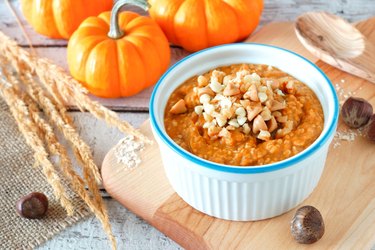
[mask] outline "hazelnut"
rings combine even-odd
[[[373,109],[370,103],[365,100],[362,98],[353,97],[349,97],[345,102],[342,107],[341,112],[342,117],[346,125],[347,125],[352,128],[358,128],[363,126],[366,125],[370,118],[373,113]]]
[[[48,198],[42,193],[37,192],[33,192],[19,199],[16,204],[16,210],[18,214],[22,217],[30,219],[35,219],[43,217],[46,213],[48,209]]]
[[[375,142],[375,114],[373,114],[369,120],[369,121],[365,127],[364,128],[364,133],[366,137],[370,140]]]
[[[291,222],[291,233],[294,238],[298,243],[305,244],[311,244],[319,240],[323,236],[325,229],[324,221],[319,211],[315,207],[311,206],[303,206],[297,210]]]

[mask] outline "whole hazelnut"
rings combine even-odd
[[[43,217],[46,213],[48,209],[48,198],[42,193],[37,192],[33,192],[21,198],[17,201],[16,208],[17,213],[22,217],[30,219],[35,219]]]
[[[349,97],[345,102],[342,107],[341,112],[342,117],[346,125],[347,125],[352,128],[358,128],[364,126],[368,122],[370,118],[373,113],[373,108],[370,103],[365,100],[362,98],[353,97]]]
[[[311,244],[319,240],[323,236],[325,229],[324,221],[319,211],[315,207],[311,206],[303,206],[297,210],[291,222],[291,233],[294,238],[298,243],[307,244]]]
[[[375,143],[375,114],[373,114],[370,119],[366,126],[364,128],[364,134],[370,141],[374,141]]]

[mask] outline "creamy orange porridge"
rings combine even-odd
[[[290,157],[302,151],[314,142],[322,132],[324,120],[321,104],[312,90],[304,84],[291,76],[274,67],[265,65],[241,64],[217,68],[202,75],[192,77],[186,81],[171,94],[166,106],[164,121],[167,134],[179,145],[190,152],[202,158],[215,162],[230,165],[261,165],[279,161]]]

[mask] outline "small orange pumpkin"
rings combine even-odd
[[[26,19],[37,32],[43,35],[53,38],[63,38],[68,39],[84,19],[90,16],[95,16],[104,11],[110,10],[113,4],[113,0],[21,0],[21,9]]]
[[[189,51],[197,51],[209,47],[217,45],[239,41],[244,39],[252,33],[258,25],[263,7],[263,0],[149,0],[151,7],[149,12],[152,18],[156,20],[170,41],[174,44],[179,45]]]
[[[126,4],[133,4],[143,8],[147,9],[146,1],[124,0],[118,0],[113,8],[112,13],[108,12],[101,13],[98,17],[90,17],[85,20],[74,33],[70,39],[67,50],[68,56],[68,66],[73,77],[82,82],[85,87],[93,94],[101,97],[112,98],[130,96],[135,94],[155,83],[168,67],[170,60],[170,50],[168,41],[160,28],[155,21],[148,17],[142,16],[132,12],[126,12],[119,13],[120,8]]]

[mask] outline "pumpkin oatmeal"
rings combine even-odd
[[[267,65],[241,64],[217,68],[207,73],[188,79],[171,94],[166,106],[164,121],[166,131],[173,140],[186,150],[202,158],[215,162],[230,165],[240,165],[244,166],[268,164],[286,159],[302,151],[314,142],[322,132],[324,120],[321,104],[312,90],[304,84],[281,70]]]

